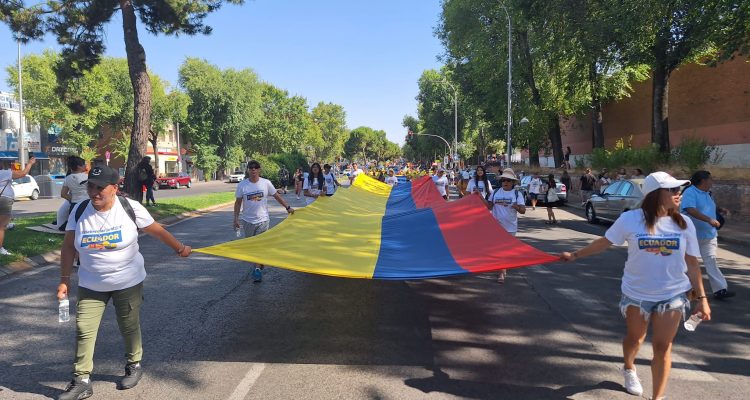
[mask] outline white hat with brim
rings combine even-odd
[[[692,182],[688,180],[680,180],[676,179],[667,173],[665,172],[660,171],[649,174],[645,179],[642,185],[642,189],[644,196],[658,189],[670,189],[688,185]]]
[[[512,169],[510,168],[505,168],[499,178],[500,179],[510,179],[515,181],[519,181],[516,175]]]

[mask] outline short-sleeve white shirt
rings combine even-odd
[[[539,178],[532,178],[532,179],[529,184],[529,192],[532,193],[537,194],[541,194],[542,192],[542,187],[543,183],[541,179]]]
[[[333,173],[323,174],[325,180],[324,187],[326,195],[330,195],[335,194],[336,188],[335,179],[336,181],[336,179]]]
[[[488,180],[485,188],[485,183],[483,180],[475,181],[475,179],[470,179],[467,188],[467,193],[471,194],[476,187],[481,195],[484,199],[489,193],[491,193],[493,189],[491,184]]]
[[[316,195],[320,195],[321,191],[319,188],[319,183],[318,178],[313,178],[312,185],[310,185],[310,180],[306,177],[303,184],[303,190],[309,190],[310,194]],[[309,197],[305,196],[306,204],[310,204],[317,199],[314,197]],[[323,187],[325,188],[325,183]]]
[[[640,209],[624,212],[607,231],[605,237],[615,245],[628,244],[628,255],[624,270],[621,287],[623,294],[634,299],[646,301],[661,301],[669,299],[691,289],[691,284],[687,275],[687,266],[684,255],[699,257],[700,253],[694,225],[689,218],[684,218],[688,227],[683,230],[669,217],[658,218],[653,233],[649,233],[645,223],[644,212]]]
[[[437,189],[441,196],[446,196],[447,194],[448,179],[444,174],[443,177],[437,177],[439,176],[435,175],[434,174],[432,178],[435,184]]]
[[[8,169],[4,170],[0,170],[0,190],[4,190],[2,193],[2,197],[6,197],[14,200],[15,196],[13,186],[12,170]]]
[[[119,199],[115,199],[114,204],[110,210],[103,212],[97,211],[89,201],[79,220],[75,221],[76,210],[83,204],[78,204],[69,215],[66,231],[75,231],[75,247],[79,254],[81,264],[79,268],[79,286],[98,292],[107,292],[129,288],[142,282],[146,276],[143,258],[139,251],[138,236],[138,229],[147,227],[155,221],[140,203],[127,199],[135,213],[136,221],[132,220],[123,207]]]
[[[270,220],[267,203],[269,197],[276,194],[276,189],[270,180],[260,177],[258,182],[253,183],[247,178],[243,180],[238,184],[235,195],[236,198],[242,198],[242,211],[239,219],[245,222],[255,224]]]
[[[494,192],[489,201],[493,204],[492,213],[495,218],[508,233],[515,233],[518,229],[518,212],[511,206],[514,204],[525,205],[524,199],[520,192],[514,189],[509,191],[508,192],[501,188]]]
[[[385,178],[385,183],[393,187],[394,185],[395,187],[398,183],[398,180],[396,176],[389,176]]]
[[[65,187],[67,187],[70,192],[71,198],[71,203],[78,203],[89,198],[87,191],[87,186],[84,182],[88,181],[88,174],[84,172],[80,173],[76,173],[66,176],[63,185]]]

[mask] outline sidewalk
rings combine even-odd
[[[735,220],[728,218],[724,227],[719,232],[718,238],[720,242],[730,243],[750,247],[750,223]],[[583,210],[581,205],[579,193],[568,192],[568,201],[566,204],[567,207]]]

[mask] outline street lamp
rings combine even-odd
[[[448,153],[451,154],[451,147],[447,140],[444,138],[440,136],[431,134],[421,133],[416,133],[410,132],[411,134],[421,136],[428,136],[438,138],[442,140],[446,145],[448,149]]]
[[[453,85],[447,80],[443,81],[452,89],[454,90],[454,145],[453,149],[457,152],[457,122],[458,118],[457,109],[457,99],[458,93],[457,88]],[[452,159],[455,161],[457,154],[451,154]],[[450,145],[449,150],[450,152]]]
[[[511,153],[511,135],[512,115],[511,111],[512,103],[512,57],[511,18],[506,7],[501,2],[500,5],[505,12],[508,20],[508,69],[507,98],[508,105],[507,116],[507,161],[508,167],[510,167]]]

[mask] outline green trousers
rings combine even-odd
[[[108,292],[98,292],[82,287],[78,287],[78,295],[76,325],[76,333],[77,337],[76,352],[74,367],[74,375],[86,378],[90,375],[93,369],[93,359],[96,340],[100,324],[107,304],[111,298],[115,308],[118,326],[123,337],[125,345],[125,355],[128,364],[140,362],[142,355],[142,342],[139,313],[143,300],[143,282],[130,288]]]

